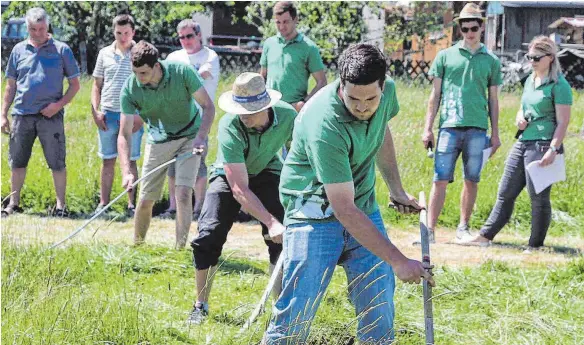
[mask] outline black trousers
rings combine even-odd
[[[526,170],[527,165],[534,161],[542,159],[549,147],[551,141],[532,141],[524,142],[518,141],[513,146],[506,161],[504,172],[499,185],[497,200],[486,222],[479,233],[484,237],[492,240],[510,220],[516,200],[522,190],[526,187],[531,201],[531,235],[529,241],[529,247],[542,247],[552,219],[552,211],[550,197],[552,185],[537,194],[534,189],[533,184]]]
[[[217,264],[229,232],[236,218],[241,206],[235,199],[225,176],[217,176],[211,180],[205,198],[198,224],[198,237],[191,242],[193,250],[193,264],[197,270],[204,270]],[[278,189],[280,176],[267,172],[263,172],[249,179],[249,189],[257,196],[269,213],[282,223],[284,215],[284,209],[280,202]],[[268,232],[267,226],[262,223],[262,235],[267,246],[271,263],[275,264],[282,250],[282,244],[278,244],[266,239]]]

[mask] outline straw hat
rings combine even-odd
[[[462,19],[479,19],[484,21],[485,19],[482,14],[483,11],[480,8],[477,4],[473,3],[467,3],[463,8],[460,13],[459,17],[455,18],[454,20],[457,24]]]
[[[257,73],[246,72],[239,75],[236,79],[232,87],[232,91],[228,91],[222,94],[218,100],[218,104],[221,109],[229,113],[240,115],[244,115],[256,113],[271,107],[280,100],[282,96],[280,92],[270,89],[266,89],[263,77]]]

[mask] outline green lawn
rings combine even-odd
[[[89,214],[99,202],[99,169],[101,162],[97,154],[97,132],[90,113],[90,96],[91,82],[84,79],[81,91],[67,108],[66,117],[68,183],[67,196],[70,210]],[[390,123],[397,149],[399,165],[403,183],[407,191],[416,196],[423,189],[428,194],[432,183],[433,161],[427,157],[420,141],[429,91],[427,87],[418,87],[398,82],[397,89],[401,111]],[[567,181],[554,186],[552,190],[552,203],[554,210],[554,221],[551,231],[556,233],[577,231],[584,223],[584,204],[582,197],[584,193],[583,175],[584,159],[584,141],[577,134],[584,120],[584,92],[575,92],[569,134],[565,141],[567,160]],[[501,93],[500,131],[503,144],[498,153],[488,162],[482,175],[476,207],[470,224],[475,228],[480,227],[494,205],[498,183],[501,176],[506,155],[513,143],[516,130],[513,123],[520,97],[520,93]],[[47,169],[40,145],[37,140],[22,194],[22,206],[32,212],[43,212],[55,203],[51,174]],[[460,192],[462,187],[462,169],[459,161],[455,177],[456,181],[449,186],[444,210],[439,220],[442,226],[455,227],[458,221]],[[525,191],[518,199],[511,226],[528,231],[530,222],[530,203]],[[10,173],[7,164],[7,136],[2,136],[1,195],[6,196],[10,192],[9,177]],[[217,117],[210,136],[208,163],[213,163],[216,153],[216,126],[223,113],[217,106]],[[415,217],[403,217],[390,210],[383,210],[386,221],[410,223],[415,222]],[[386,205],[389,199],[387,189],[378,175],[377,197],[381,205]],[[235,76],[228,76],[220,81],[217,97],[224,91],[229,89]],[[122,191],[119,171],[114,184],[113,197]],[[124,206],[123,200],[115,206],[121,211]]]
[[[196,296],[190,251],[175,251],[159,245],[151,245],[135,248],[123,245],[77,244],[51,252],[37,244],[24,245],[2,232],[2,344],[258,344],[269,316],[264,314],[252,329],[240,336],[235,335],[259,298],[267,281],[267,262],[235,258],[225,253],[211,298],[212,315],[209,321],[200,327],[188,326],[184,322]],[[569,264],[544,264],[535,262],[527,266],[496,260],[469,267],[443,265],[434,270],[439,285],[434,290],[434,320],[437,344],[529,345],[584,344],[584,259],[581,255],[572,259]],[[81,92],[67,109],[66,128],[68,147],[68,200],[70,208],[79,212],[90,212],[98,202],[98,181],[100,161],[97,155],[97,134],[90,115],[89,100],[90,82],[84,80]],[[396,144],[403,183],[409,192],[416,195],[421,189],[429,193],[433,168],[419,141],[429,89],[397,82],[401,113],[390,123]],[[576,93],[569,133],[565,142],[568,165],[568,180],[555,186],[552,193],[554,219],[551,236],[580,237],[584,223],[583,183],[584,141],[576,135],[584,119],[584,93]],[[344,344],[355,331],[353,310],[346,296],[346,279],[341,269],[337,270],[314,323],[310,344]],[[472,224],[476,229],[484,222],[493,204],[505,157],[515,139],[513,121],[520,94],[502,93],[501,98],[501,131],[503,146],[484,171]],[[396,291],[396,316],[397,344],[423,344],[422,287],[398,283]],[[54,203],[52,180],[37,142],[23,193],[23,206],[32,213],[41,212]],[[442,226],[453,227],[457,224],[461,177],[459,165],[455,182],[449,188],[445,208],[440,220]],[[519,197],[510,228],[522,234],[529,233],[530,209],[528,197],[524,193]],[[415,225],[418,218],[402,216],[383,208],[385,222],[399,227]],[[2,196],[9,194],[9,170],[7,166],[7,136],[2,137]],[[382,205],[388,202],[387,188],[378,182],[378,199]],[[209,163],[215,158],[216,140],[214,126],[210,140]],[[221,81],[217,95],[230,87],[232,76]],[[37,226],[38,217],[25,218],[31,228]],[[118,173],[113,194],[122,192]]]
[[[157,246],[148,246],[137,249],[118,245],[78,245],[53,252],[43,252],[40,247],[20,247],[2,244],[2,344],[256,344],[260,339],[269,315],[263,315],[249,331],[238,337],[236,333],[257,302],[267,281],[267,263],[229,258],[222,262],[210,301],[212,317],[202,326],[187,326],[184,322],[193,303],[195,286],[189,251],[177,251]],[[516,267],[497,262],[489,262],[473,268],[439,267],[435,271],[439,284],[434,290],[434,320],[437,344],[515,345],[520,344],[582,344],[584,340],[584,260],[580,258],[563,267]],[[335,344],[355,333],[354,313],[346,295],[346,279],[342,270],[338,269],[319,310],[311,335],[311,344]],[[422,344],[424,331],[421,287],[398,283],[395,300],[397,310],[395,324],[397,331],[397,344]]]

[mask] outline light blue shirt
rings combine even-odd
[[[37,114],[49,104],[60,100],[63,95],[63,78],[71,79],[80,76],[80,71],[71,49],[67,44],[50,38],[42,47],[36,48],[26,40],[16,44],[10,55],[6,71],[6,77],[16,80],[16,92],[13,106],[12,115],[26,115]]]

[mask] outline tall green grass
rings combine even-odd
[[[190,253],[154,246],[135,248],[119,245],[78,245],[50,252],[35,246],[17,246],[5,240],[2,244],[2,344],[13,344],[258,344],[270,315],[264,315],[243,335],[237,337],[237,332],[257,302],[267,282],[267,262],[228,258],[219,269],[210,300],[211,312],[210,319],[201,326],[187,326],[185,322],[194,301],[195,290]],[[567,265],[552,268],[541,265],[520,268],[500,262],[490,262],[471,268],[440,267],[434,270],[440,283],[434,290],[434,322],[437,344],[486,345],[514,345],[518,344],[545,345],[574,345],[584,343],[584,260],[580,258]],[[355,315],[346,293],[348,283],[341,269],[335,273],[314,321],[309,344],[341,344],[355,334]],[[424,324],[421,286],[398,283],[395,295],[397,344],[414,345],[423,344]]]
[[[67,196],[70,209],[79,212],[91,212],[99,202],[99,171],[101,162],[97,154],[97,131],[90,114],[90,95],[91,81],[87,79],[82,82],[81,90],[66,110],[66,119],[68,182]],[[397,90],[401,111],[390,123],[397,151],[401,177],[407,191],[416,196],[421,189],[428,194],[432,184],[433,162],[427,158],[420,140],[429,92],[429,87],[397,82]],[[574,102],[568,135],[565,141],[567,161],[567,181],[555,185],[552,190],[552,203],[554,210],[554,220],[551,231],[557,235],[566,231],[573,232],[584,224],[584,172],[584,140],[577,135],[584,120],[584,92],[574,92]],[[520,99],[520,92],[500,94],[500,126],[502,146],[493,158],[489,160],[482,175],[475,211],[470,224],[476,228],[486,220],[495,201],[498,183],[502,175],[506,155],[514,142],[514,120]],[[37,141],[29,166],[22,197],[22,206],[34,212],[41,212],[54,204],[55,196],[50,172],[47,168],[40,146]],[[439,221],[442,226],[454,227],[458,223],[460,194],[462,187],[462,169],[460,159],[456,167],[455,182],[449,185],[444,209]],[[510,225],[522,231],[530,228],[530,206],[529,199],[524,191],[517,201],[514,215]],[[3,197],[10,193],[9,174],[7,163],[8,138],[3,135],[2,142],[1,192]],[[223,113],[217,106],[216,120],[210,136],[208,163],[214,162],[217,147],[216,126]],[[401,216],[383,207],[384,218],[394,224],[403,225],[416,220],[407,216]],[[388,190],[378,175],[377,196],[380,205],[387,205],[389,199]],[[217,96],[230,88],[235,76],[226,74],[220,81]],[[119,169],[114,184],[112,197],[122,192]],[[124,203],[120,202],[116,207],[121,211]],[[329,81],[334,77],[329,74]]]

